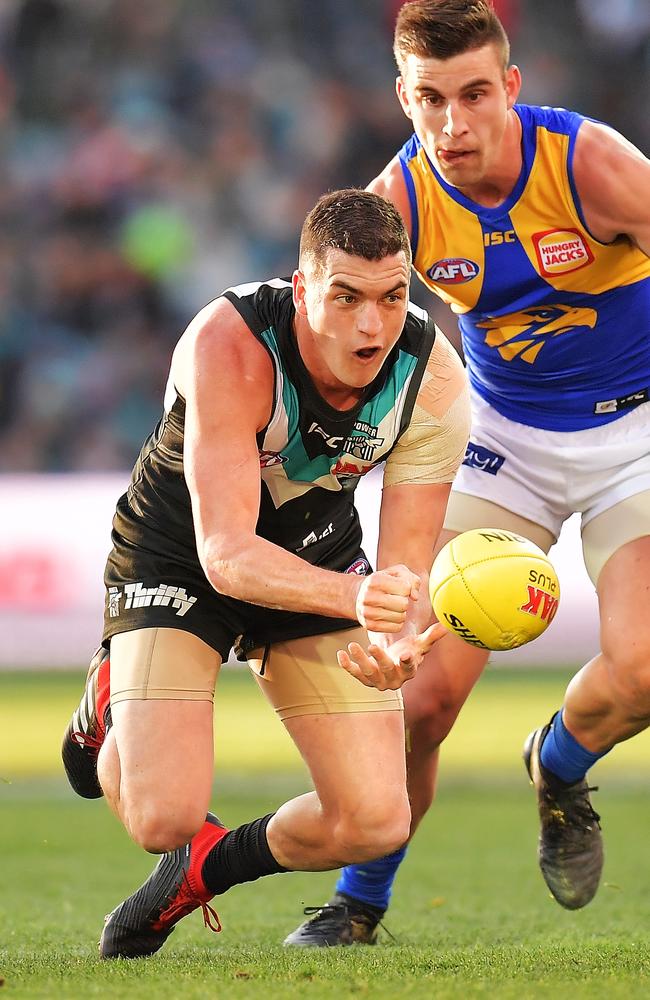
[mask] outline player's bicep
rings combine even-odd
[[[607,126],[587,121],[581,125],[576,142],[573,167],[575,183],[587,223],[592,233],[603,242],[609,242],[619,236],[628,236],[646,255],[650,256],[650,160],[623,136]]]
[[[184,383],[186,407],[184,449],[184,471],[190,494],[199,556],[209,539],[214,544],[242,533],[254,533],[259,510],[261,486],[257,434],[269,419],[273,379],[270,359],[231,305],[226,302],[210,320],[191,337],[187,345]]]
[[[184,453],[184,470],[191,499],[197,542],[201,546],[208,537],[215,537],[228,531],[249,530],[254,531],[259,508],[260,486],[259,458],[255,441],[255,432],[247,415],[238,411],[237,400],[222,392],[213,412],[206,418],[201,405],[188,401]]]

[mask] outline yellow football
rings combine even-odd
[[[472,645],[491,650],[509,650],[527,643],[541,635],[552,621],[557,609],[560,595],[559,582],[554,567],[544,552],[527,538],[502,529],[482,528],[461,533],[444,546],[435,560],[430,575],[430,596],[436,618],[451,631]]]

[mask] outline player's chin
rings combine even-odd
[[[464,156],[460,157],[454,161],[439,161],[439,170],[445,181],[457,187],[470,185],[481,180],[481,171],[477,162],[476,156],[472,154],[467,154]]]
[[[387,353],[383,351],[364,352],[360,351],[353,354],[350,369],[351,377],[358,381],[360,385],[369,384],[379,372]]]
[[[354,377],[353,375],[349,375],[346,380],[347,386],[352,389],[357,389],[361,390],[366,388],[371,384],[375,377],[375,375],[369,376],[367,374],[363,377]]]

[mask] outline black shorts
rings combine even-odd
[[[318,615],[268,609],[219,594],[210,585],[198,560],[170,559],[142,546],[134,545],[113,529],[113,547],[108,558],[105,572],[106,600],[104,618],[103,643],[108,646],[112,635],[141,628],[177,628],[196,635],[226,659],[234,646],[238,658],[245,659],[248,651],[270,643],[358,627],[358,621]],[[363,550],[358,549],[351,559],[348,553],[318,565],[331,570],[365,575],[372,570]]]

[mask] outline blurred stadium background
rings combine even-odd
[[[304,212],[325,189],[367,183],[405,140],[409,131],[393,93],[392,29],[396,0],[0,0],[0,856],[10,859],[0,873],[0,984],[23,996],[178,997],[203,997],[218,979],[240,997],[248,978],[272,996],[356,994],[430,996],[434,974],[436,996],[555,996],[557,975],[576,998],[648,996],[646,849],[648,814],[649,733],[624,745],[598,767],[607,822],[608,880],[588,913],[565,914],[547,900],[534,862],[535,816],[520,764],[521,740],[558,705],[569,674],[597,649],[596,596],[582,568],[578,526],[572,519],[553,555],[564,590],[559,613],[548,634],[527,648],[493,658],[499,666],[480,683],[444,748],[441,795],[409,852],[389,922],[409,948],[338,956],[277,955],[272,949],[297,922],[302,902],[321,903],[330,892],[332,876],[290,875],[258,887],[238,887],[224,905],[228,931],[214,944],[195,921],[180,929],[170,953],[143,968],[98,968],[94,946],[103,914],[147,874],[151,860],[128,841],[103,805],[76,800],[62,777],[58,746],[101,627],[102,575],[115,499],[124,487],[139,446],[158,418],[171,348],[192,314],[231,283],[292,272]],[[524,102],[569,106],[615,125],[646,152],[650,150],[650,4],[644,0],[495,0],[524,76]],[[244,669],[223,676],[216,709],[217,811],[232,825],[267,811],[306,785],[305,768]],[[416,284],[412,294],[456,342],[455,321]],[[376,480],[361,487],[369,554],[376,543],[371,517],[378,501]],[[241,941],[264,942],[260,957],[236,949]]]
[[[121,492],[138,448],[158,417],[171,348],[191,315],[230,283],[292,272],[302,217],[318,195],[330,187],[367,184],[404,140],[409,130],[394,96],[391,33],[398,0],[264,0],[3,0],[0,4],[0,290],[0,667],[81,665],[100,630],[103,565],[114,498]],[[650,147],[647,99],[650,88],[650,7],[647,0],[496,0],[524,76],[523,101],[569,106],[616,125],[643,149]],[[556,556],[565,593],[553,632],[560,646],[536,644],[535,660],[581,661],[595,643],[595,599],[579,558],[577,526],[567,531]],[[456,340],[455,322],[445,308],[416,285],[413,297],[431,309],[444,330]],[[505,660],[527,662],[533,649]]]

